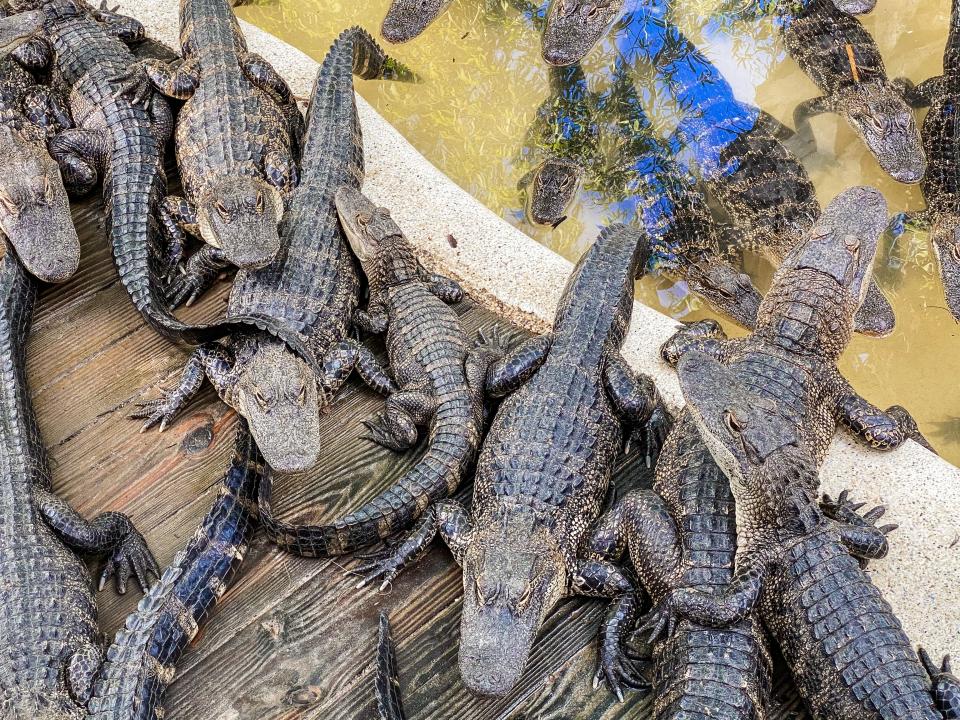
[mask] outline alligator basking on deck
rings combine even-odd
[[[931,245],[937,258],[948,309],[956,320],[960,321],[960,177],[957,173],[957,158],[960,153],[960,128],[956,120],[960,104],[960,2],[953,0],[950,29],[943,60],[943,74],[929,79],[914,87],[906,80],[908,102],[915,107],[929,107],[921,132],[928,160],[928,169],[920,185],[927,205],[925,210],[910,214],[911,223],[931,228]]]
[[[609,661],[616,659],[622,634],[635,616],[637,604],[631,581],[613,565],[582,553],[583,546],[607,496],[612,467],[630,428],[647,439],[648,457],[657,450],[670,421],[651,380],[634,372],[619,353],[631,316],[634,281],[647,264],[648,246],[636,230],[618,224],[604,229],[576,267],[563,293],[552,332],[530,339],[491,366],[485,380],[491,396],[508,395],[497,412],[478,459],[472,508],[469,513],[455,501],[444,501],[429,508],[413,533],[376,563],[365,581],[379,579],[386,583],[423,552],[438,532],[463,568],[464,595],[459,665],[466,687],[481,695],[502,696],[517,683],[542,621],[562,597],[575,594],[611,598],[611,609],[603,628],[601,671],[619,695],[621,686]]]
[[[176,663],[224,593],[243,560],[256,526],[256,500],[259,482],[266,469],[245,424],[240,420],[234,457],[220,484],[216,499],[193,537],[176,556],[117,633],[94,685],[87,709],[92,720],[156,720],[163,717],[162,696],[174,677]]]
[[[679,364],[681,384],[689,411],[714,458],[728,476],[735,500],[738,543],[735,571],[729,585],[710,595],[693,588],[674,589],[667,602],[671,619],[680,616],[711,627],[727,627],[756,611],[774,637],[813,716],[825,720],[940,720],[960,717],[960,680],[949,673],[949,663],[937,669],[925,654],[921,663],[894,613],[861,566],[861,561],[886,554],[886,529],[873,526],[882,509],[877,508],[860,517],[848,500],[836,504],[825,497],[824,508],[815,501],[819,464],[795,423],[792,407],[758,391],[754,379],[703,354],[690,353]]]
[[[104,659],[103,636],[97,624],[97,607],[89,574],[78,553],[94,553],[109,558],[100,577],[100,588],[114,575],[119,592],[124,592],[131,573],[145,590],[150,576],[160,572],[143,538],[125,514],[107,511],[89,522],[54,494],[45,450],[30,401],[25,369],[25,350],[37,288],[9,247],[0,262],[0,350],[5,370],[0,386],[0,454],[2,458],[0,521],[0,634],[4,639],[4,652],[0,654],[0,716],[10,720],[74,720],[87,716],[84,708]]]
[[[484,380],[494,350],[483,347],[471,349],[464,329],[455,312],[445,303],[460,301],[463,291],[455,282],[427,271],[420,263],[406,237],[385,208],[378,208],[351,185],[342,187],[336,194],[337,212],[349,242],[363,268],[370,285],[368,308],[354,315],[354,321],[363,331],[385,335],[392,378],[372,365],[361,377],[376,390],[389,393],[383,413],[368,425],[368,439],[398,452],[415,446],[419,427],[428,426],[427,450],[419,462],[395,484],[353,512],[324,525],[295,525],[277,520],[272,514],[270,477],[261,486],[259,514],[269,537],[287,551],[310,557],[340,555],[373,544],[408,527],[431,504],[454,492],[476,457],[485,421]]]
[[[63,282],[75,273],[79,265],[80,245],[70,212],[69,202],[58,165],[47,150],[47,136],[70,127],[72,121],[63,100],[47,86],[39,85],[16,58],[28,58],[37,51],[32,36],[42,28],[42,15],[37,12],[35,26],[21,25],[17,18],[9,18],[13,33],[6,38],[0,27],[0,228],[30,273],[44,282]],[[0,7],[0,18],[7,18],[8,12]]]
[[[905,183],[918,183],[924,177],[926,159],[914,113],[903,97],[902,90],[888,79],[880,52],[873,38],[856,18],[839,11],[830,0],[809,0],[803,8],[794,13],[791,3],[784,1],[778,18],[784,42],[791,56],[824,94],[800,104],[794,112],[795,127],[806,134],[812,134],[809,117],[826,112],[836,112],[844,118],[862,139],[882,168],[896,180]]]
[[[227,318],[263,318],[286,327],[311,353],[306,360],[281,340],[251,325],[241,327],[224,341],[200,345],[189,359],[177,386],[156,400],[144,403],[134,417],[145,418],[144,430],[159,423],[161,431],[192,400],[208,377],[222,399],[246,418],[266,460],[276,470],[290,472],[310,468],[319,456],[319,416],[357,364],[364,377],[373,357],[349,336],[361,289],[355,261],[348,247],[334,208],[334,194],[344,184],[359,190],[364,171],[362,140],[353,91],[353,72],[367,79],[387,77],[409,78],[412,73],[388,57],[365,31],[357,27],[343,32],[332,46],[317,75],[310,104],[310,120],[304,140],[303,175],[281,224],[284,247],[279,258],[263,269],[240,272],[234,282],[227,310]],[[219,268],[201,263],[199,254],[192,257],[173,289],[176,300],[197,294],[216,278]]]
[[[287,84],[264,58],[248,51],[242,31],[228,0],[182,0],[180,6],[180,39],[184,58],[170,63],[147,59],[142,66],[152,85],[167,96],[186,101],[177,115],[174,140],[185,197],[169,196],[162,201],[161,216],[171,271],[180,263],[188,233],[202,240],[203,265],[260,269],[274,259],[280,249],[279,225],[297,177],[298,148],[304,121]],[[142,79],[135,76],[131,92],[137,92]]]

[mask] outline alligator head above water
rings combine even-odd
[[[876,4],[876,0],[833,0],[834,6],[840,11],[850,15],[857,15],[866,14],[872,11]]]
[[[531,223],[556,227],[566,218],[565,211],[573,200],[580,186],[584,170],[575,162],[562,158],[548,158],[535,168],[522,184],[526,186],[527,201],[526,206],[526,214]]]
[[[72,276],[78,268],[80,255],[79,239],[71,217],[69,202],[58,165],[47,152],[45,136],[41,130],[24,121],[20,127],[0,124],[0,228],[10,241],[27,270],[40,280],[47,282],[61,282]]]
[[[201,236],[205,242],[221,250],[226,260],[240,268],[255,269],[263,267],[272,261],[280,249],[279,225],[283,212],[283,202],[278,191],[263,180],[251,177],[233,176],[212,181],[205,197],[198,203],[197,216]]]
[[[418,37],[451,4],[452,0],[392,0],[391,4],[381,26],[381,33],[385,39],[392,43],[403,43]]]
[[[753,284],[750,277],[730,264],[718,258],[705,256],[694,260],[685,266],[685,276],[690,290],[704,298],[713,308],[727,315],[741,326],[752,329],[755,325],[762,297]]]
[[[542,38],[542,56],[547,63],[557,66],[570,65],[580,61],[601,39],[609,26],[619,15],[624,5],[624,0],[553,0],[548,8]]]
[[[241,370],[234,390],[236,407],[247,421],[264,458],[271,467],[280,472],[301,472],[315,465],[320,453],[319,392],[315,375],[307,364],[280,341],[261,338],[255,352],[247,359],[238,358],[238,366]]]

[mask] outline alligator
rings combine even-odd
[[[820,505],[816,500],[819,460],[810,450],[802,428],[797,427],[791,405],[757,389],[756,379],[705,354],[690,352],[679,362],[680,383],[691,415],[714,459],[728,476],[736,505],[738,545],[733,579],[720,592],[704,593],[695,588],[674,589],[668,598],[670,626],[678,616],[711,627],[729,627],[756,611],[774,637],[813,716],[825,720],[941,720],[960,717],[960,680],[950,674],[947,662],[940,672],[926,655],[921,662],[893,612],[862,567],[860,562],[885,555],[889,528],[873,525],[883,508],[877,508],[859,516],[849,499],[840,503],[825,497]]]
[[[70,212],[68,197],[58,165],[47,150],[47,135],[71,127],[72,121],[63,100],[48,87],[38,84],[18,61],[20,49],[35,51],[31,37],[34,33],[23,34],[24,27],[13,17],[14,36],[0,44],[0,91],[0,227],[28,271],[41,281],[54,283],[63,282],[75,273],[79,265],[80,245]],[[40,30],[43,15],[36,13],[35,32]],[[8,12],[0,7],[0,18],[8,18]]]
[[[926,203],[926,210],[911,214],[911,224],[931,228],[931,242],[937,259],[948,308],[954,318],[960,321],[960,188],[955,171],[955,159],[960,148],[960,133],[954,120],[960,98],[960,4],[955,0],[952,4],[950,29],[943,60],[943,74],[929,79],[914,87],[908,81],[902,80],[906,88],[907,101],[914,107],[930,107],[922,125],[922,138],[928,161],[927,171],[920,184]]]
[[[94,720],[154,720],[162,717],[161,698],[174,677],[176,663],[224,593],[243,560],[256,526],[256,498],[259,481],[266,469],[243,419],[239,423],[234,457],[220,484],[216,499],[192,538],[176,556],[117,633],[92,688],[92,694],[87,704],[88,716]]]
[[[2,498],[0,505],[0,546],[4,547],[0,564],[0,629],[6,646],[0,657],[0,715],[11,720],[85,717],[83,709],[104,659],[101,632],[97,625],[97,607],[88,570],[78,553],[104,555],[108,558],[100,577],[100,589],[114,576],[118,592],[124,593],[131,573],[145,590],[152,575],[161,575],[144,539],[124,513],[106,512],[88,521],[54,493],[46,453],[30,400],[25,368],[25,348],[38,286],[9,247],[0,263],[0,352],[5,370],[0,385],[0,451],[3,457]]]
[[[883,412],[860,396],[838,370],[835,363],[849,342],[853,328],[853,317],[867,290],[879,238],[886,225],[886,204],[881,193],[871,188],[857,187],[846,190],[835,198],[774,275],[773,284],[760,305],[756,330],[745,338],[728,340],[716,321],[700,321],[678,331],[660,350],[666,361],[674,366],[685,352],[698,349],[750,374],[756,391],[776,399],[788,406],[812,456],[821,462],[839,423],[865,444],[878,449],[891,450],[910,438],[926,444],[908,412],[898,405]]]
[[[39,49],[32,65],[49,68],[54,89],[68,99],[74,125],[48,140],[49,153],[58,161],[66,188],[76,193],[89,192],[102,177],[106,227],[120,279],[136,308],[154,329],[171,340],[195,344],[215,339],[231,331],[231,324],[191,325],[179,320],[168,311],[162,280],[167,269],[162,260],[157,212],[166,187],[162,155],[173,124],[170,109],[165,100],[155,95],[145,79],[129,98],[122,93],[123,82],[139,65],[125,43],[142,40],[145,31],[137,21],[102,9],[95,9],[78,0],[9,0],[8,5],[16,13],[7,20],[27,24],[35,21],[34,9],[44,14],[44,24],[35,44]]]
[[[167,244],[166,253],[171,271],[183,257],[187,232],[202,240],[203,265],[259,269],[271,262],[280,250],[279,223],[297,178],[297,146],[303,131],[303,118],[287,84],[264,58],[247,50],[246,40],[228,0],[182,0],[180,4],[180,36],[183,58],[167,63],[150,58],[142,63],[143,72],[158,92],[185,102],[177,117],[174,136],[177,159],[185,196],[166,196],[161,207],[162,226]],[[131,94],[139,93],[143,75],[134,75],[127,85]]]
[[[861,138],[885,172],[899,182],[916,183],[922,180],[926,167],[926,159],[920,133],[912,110],[905,100],[901,89],[887,78],[883,60],[875,41],[858,19],[838,10],[830,0],[810,0],[797,12],[790,3],[783,1],[777,14],[781,35],[789,54],[824,94],[802,103],[795,109],[794,122],[797,130],[811,138],[810,117],[827,112],[835,112],[841,115]]]
[[[517,683],[543,619],[564,596],[575,595],[610,598],[610,611],[602,627],[602,648],[618,648],[637,611],[637,598],[631,580],[611,563],[581,553],[583,542],[603,509],[614,461],[624,444],[626,427],[645,439],[648,460],[657,451],[671,420],[650,378],[634,372],[620,354],[632,311],[634,281],[646,265],[650,248],[639,232],[622,224],[606,227],[575,268],[564,291],[551,332],[527,340],[492,364],[486,374],[486,391],[495,398],[509,393],[495,416],[478,459],[471,512],[452,500],[431,505],[411,534],[370,567],[361,584],[380,579],[385,585],[426,550],[438,533],[463,569],[464,594],[459,665],[466,688],[480,695],[503,696]],[[617,653],[603,652],[601,667],[618,696],[622,692],[613,668],[606,661]]]
[[[274,518],[271,502],[272,485],[270,476],[262,483],[259,498],[261,520],[270,539],[289,552],[308,557],[339,555],[369,546],[409,527],[429,505],[453,493],[476,458],[485,422],[484,379],[495,349],[486,345],[470,349],[466,333],[455,312],[446,305],[462,299],[462,288],[452,280],[428,272],[417,259],[413,247],[385,208],[379,208],[349,184],[338,189],[335,199],[337,212],[351,248],[359,260],[369,283],[369,306],[354,314],[354,323],[365,332],[385,335],[391,375],[374,363],[360,376],[373,388],[388,395],[383,413],[367,424],[369,440],[395,451],[404,451],[418,442],[418,427],[428,426],[427,450],[419,462],[396,483],[354,511],[325,525],[294,525]]]
[[[392,638],[388,615],[382,610],[379,617],[377,652],[377,672],[375,680],[375,691],[379,720],[406,720],[399,688],[399,682],[395,649]]]
[[[631,10],[648,3],[648,0],[633,0],[627,5],[624,0],[552,0],[546,15],[541,38],[542,58],[552,66],[564,66],[579,63],[604,37],[613,23],[623,12],[625,5]],[[838,11],[850,15],[868,14],[874,7],[877,0],[830,0]],[[757,4],[762,10],[769,4],[768,0],[760,0]],[[729,14],[743,16],[743,8],[739,8]]]
[[[373,355],[349,336],[361,289],[356,264],[347,246],[334,207],[334,194],[343,184],[359,189],[364,172],[362,139],[353,90],[353,72],[365,78],[412,78],[411,72],[387,56],[363,28],[351,28],[337,37],[318,72],[310,103],[310,119],[305,138],[301,179],[282,222],[283,250],[274,262],[260,270],[241,270],[235,279],[227,309],[227,318],[262,318],[285,327],[310,351],[306,359],[280,339],[253,326],[243,326],[223,341],[199,345],[188,360],[177,385],[159,398],[142,404],[132,417],[145,419],[143,431],[158,424],[161,431],[188,405],[208,378],[224,401],[245,417],[269,465],[278,471],[291,472],[313,467],[319,455],[319,416],[356,366],[362,376],[385,391],[393,387],[372,369]],[[186,271],[173,286],[172,298],[194,297],[215,279],[220,269],[202,262],[203,252],[190,258]]]

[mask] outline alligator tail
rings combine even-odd
[[[396,533],[407,529],[432,504],[451,495],[456,489],[470,464],[474,461],[479,442],[479,430],[473,420],[458,409],[440,407],[429,447],[419,462],[396,483],[353,512],[325,525],[297,525],[279,520],[272,514],[272,477],[268,471],[261,482],[258,504],[261,522],[268,537],[281,548],[294,554],[307,557],[330,557],[344,554],[368,547]]]
[[[377,654],[377,672],[375,682],[375,690],[378,712],[380,720],[405,720],[400,693],[395,647],[392,639],[389,620],[386,612],[381,611],[379,618]]]
[[[960,0],[952,0],[952,5],[949,31],[944,59],[944,73],[948,74],[960,72]]]
[[[175,665],[183,651],[198,632],[200,624],[211,612],[241,563],[256,525],[255,507],[257,488],[265,466],[245,424],[241,419],[236,442],[236,451],[230,467],[222,479],[218,495],[206,517],[186,547],[177,554],[160,579],[146,594],[114,639],[88,705],[90,717],[95,720],[154,720],[161,717],[160,701],[174,674]]]
[[[340,61],[342,52],[352,55],[352,73],[363,79],[383,79],[417,83],[419,79],[411,69],[387,54],[370,34],[361,26],[354,26],[342,32],[333,43],[318,77],[322,77],[327,74],[328,66],[334,67]]]

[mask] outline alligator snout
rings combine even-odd
[[[461,646],[460,670],[465,685],[470,692],[481,696],[498,697],[505,695],[514,687],[522,674],[523,664],[517,662],[515,656],[511,657],[509,653],[503,652],[507,649],[491,638],[490,642],[485,642],[475,647]],[[526,657],[524,652],[523,661]]]

